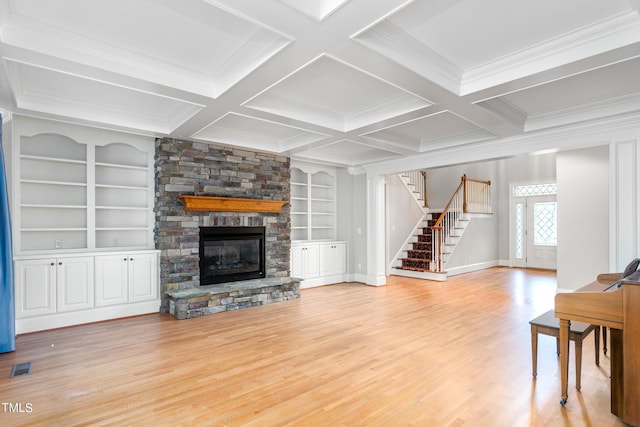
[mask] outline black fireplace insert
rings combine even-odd
[[[200,227],[200,285],[204,285],[262,278],[266,277],[265,272],[265,227]]]

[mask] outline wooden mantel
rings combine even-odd
[[[286,201],[254,199],[221,197],[199,196],[181,196],[177,197],[184,203],[186,210],[207,211],[230,212],[250,212],[277,213],[281,212],[283,206],[287,203]]]

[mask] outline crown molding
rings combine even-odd
[[[377,175],[444,166],[493,160],[544,151],[557,151],[583,148],[599,145],[608,144],[612,141],[631,137],[636,139],[640,138],[640,111],[629,114],[532,132],[512,137],[490,140],[472,145],[464,144],[449,148],[427,152],[407,158],[372,163],[363,166],[368,174]]]

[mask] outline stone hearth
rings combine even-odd
[[[207,285],[196,288],[189,288],[182,291],[167,292],[169,303],[169,312],[178,319],[185,319],[261,305],[300,298],[300,280],[292,278],[271,278],[269,279],[258,279],[214,285]]]

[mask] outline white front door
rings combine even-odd
[[[526,267],[532,268],[551,269],[556,269],[557,263],[557,210],[556,195],[551,196],[537,196],[527,197],[526,206],[527,204],[526,249]]]
[[[541,184],[534,184],[514,185],[512,189],[511,202],[512,209],[510,234],[511,262],[514,267],[550,269],[557,269],[557,216],[556,183],[543,183]]]

